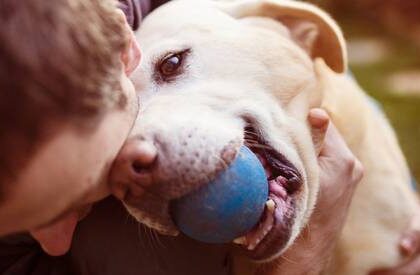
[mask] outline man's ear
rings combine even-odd
[[[121,59],[123,63],[127,76],[130,76],[133,71],[137,68],[140,62],[141,54],[140,48],[138,43],[133,32],[130,29],[130,36],[128,46],[121,55]]]
[[[289,29],[291,36],[296,42],[300,46],[313,58],[323,58],[328,66],[336,72],[341,73],[345,71],[347,66],[347,54],[344,37],[340,29],[333,19],[325,12],[313,5],[306,3],[290,0],[243,0],[239,1],[221,1],[216,4],[224,11],[236,18],[257,17],[267,17],[278,20]]]
[[[140,62],[141,54],[140,48],[135,36],[135,35],[128,23],[125,16],[124,12],[119,9],[118,8],[117,13],[119,14],[121,22],[126,25],[126,30],[128,33],[128,41],[127,46],[121,53],[121,61],[123,64],[126,75],[129,76],[138,66]]]

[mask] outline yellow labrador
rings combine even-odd
[[[384,116],[374,108],[365,94],[345,73],[347,60],[344,38],[338,26],[326,13],[309,4],[287,0],[192,1],[178,0],[162,6],[147,17],[137,35],[143,50],[142,64],[133,77],[140,95],[141,109],[131,137],[116,162],[117,172],[114,176],[114,187],[130,213],[140,221],[164,234],[176,235],[178,231],[170,216],[170,202],[204,184],[234,158],[239,147],[247,143],[263,161],[271,184],[270,195],[275,205],[261,221],[262,227],[251,234],[243,245],[249,247],[248,258],[260,262],[275,261],[293,242],[307,222],[315,205],[319,184],[315,149],[307,122],[308,109],[320,106],[328,110],[334,122],[354,153],[362,162],[366,170],[365,176],[355,195],[348,218],[327,273],[332,274],[365,274],[373,268],[395,265],[402,259],[398,250],[399,237],[408,224],[416,208],[417,199],[409,184],[409,172],[396,138]]]

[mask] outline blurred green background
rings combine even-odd
[[[381,102],[386,113],[397,133],[400,143],[407,158],[411,169],[418,182],[420,181],[420,0],[310,0],[312,2],[328,11],[342,27],[348,43],[350,67],[359,84],[372,96]]]

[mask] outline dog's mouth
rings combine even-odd
[[[244,131],[244,137],[245,145],[249,147],[257,156],[264,167],[269,185],[269,200],[267,201],[264,213],[258,224],[249,232],[243,236],[234,240],[235,243],[247,248],[247,255],[256,260],[261,261],[268,260],[277,255],[285,246],[290,238],[296,210],[296,198],[300,192],[303,182],[302,176],[294,165],[283,155],[268,144],[253,126],[247,126]]]

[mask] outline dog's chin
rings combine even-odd
[[[269,145],[253,126],[249,126],[245,128],[245,143],[258,157],[264,167],[269,185],[269,196],[264,213],[258,224],[249,233],[233,241],[245,248],[247,256],[256,261],[263,262],[272,260],[278,256],[286,247],[292,235],[292,229],[295,222],[297,209],[296,204],[302,194],[303,180],[301,175],[296,167],[282,154]]]

